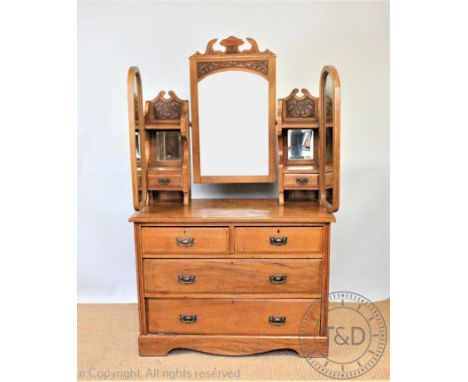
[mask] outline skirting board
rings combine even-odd
[[[201,352],[219,355],[227,355],[232,356],[257,354],[275,350],[288,349],[295,351],[300,357],[317,358],[328,356],[328,337],[322,337],[277,336],[238,336],[216,335],[143,335],[138,337],[140,356],[166,356],[171,350],[180,349],[196,350]]]

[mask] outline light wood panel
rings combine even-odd
[[[257,199],[220,199],[192,200],[188,206],[183,206],[178,203],[169,202],[152,204],[146,207],[141,211],[134,213],[129,221],[143,223],[171,223],[175,224],[179,222],[192,223],[202,222],[204,224],[226,222],[242,222],[276,224],[283,223],[326,223],[335,221],[333,214],[326,208],[316,203],[304,202],[290,202],[283,206],[279,205],[277,201],[272,199],[265,200]]]

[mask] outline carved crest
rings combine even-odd
[[[293,89],[289,96],[283,99],[285,106],[283,109],[284,116],[283,116],[285,120],[304,120],[302,119],[311,120],[317,120],[317,97],[312,96],[306,89],[301,89],[302,96],[298,96],[299,90],[297,89]]]
[[[178,98],[172,90],[168,92],[169,98],[165,98],[166,91],[160,91],[156,97],[152,100],[147,102],[147,122],[151,123],[155,123],[165,121],[176,121],[180,120],[182,111],[182,106],[184,101]]]
[[[219,39],[213,39],[208,42],[204,55],[198,52],[193,55],[192,58],[205,57],[217,57],[212,61],[202,60],[197,62],[197,75],[199,80],[211,73],[217,71],[226,70],[232,68],[251,70],[259,73],[264,76],[268,76],[269,67],[268,62],[268,56],[274,56],[274,54],[268,50],[261,52],[256,41],[250,37],[245,39],[250,45],[250,48],[241,50],[240,47],[244,45],[245,41],[234,36],[232,36],[220,41],[220,45],[226,49],[218,51],[214,46]],[[244,57],[247,55],[252,55],[252,58]],[[225,61],[223,59],[225,55]]]
[[[229,68],[244,68],[252,70],[260,73],[266,76],[268,73],[268,60],[254,61],[228,61],[206,62],[199,62],[197,65],[197,70],[198,78],[201,79],[207,75],[212,72],[221,70]]]
[[[263,51],[265,52],[260,52],[258,46],[257,42],[252,38],[247,37],[246,39],[250,45],[250,49],[239,50],[239,46],[240,47],[245,44],[244,40],[238,38],[234,36],[231,36],[219,42],[221,43],[219,44],[225,48],[225,50],[218,50],[214,49],[214,46],[218,40],[217,38],[210,40],[207,45],[204,55],[212,55],[235,54],[273,54],[268,50]],[[198,52],[194,55],[203,55]]]

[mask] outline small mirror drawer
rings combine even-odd
[[[182,178],[181,174],[148,174],[148,188],[154,190],[158,189],[173,188],[178,188],[182,187]]]
[[[146,303],[147,329],[150,334],[170,333],[175,334],[216,334],[239,335],[318,335],[320,326],[320,299],[281,299],[277,300],[255,299],[246,300],[224,299],[148,299]]]
[[[224,254],[228,252],[228,228],[224,227],[207,228],[193,227],[143,227],[141,230],[141,244],[143,256],[150,254]]]
[[[319,180],[319,174],[284,174],[284,188],[307,189],[318,189],[319,185],[318,178]]]
[[[322,253],[323,249],[323,227],[318,227],[236,227],[235,232],[235,247],[236,253],[248,253],[257,254],[280,253],[284,254],[293,253]]]
[[[150,295],[203,293],[212,294],[307,294],[313,297],[320,296],[321,290],[322,259],[294,260],[252,260],[248,259],[224,260],[159,260],[144,259],[144,276],[145,294]]]

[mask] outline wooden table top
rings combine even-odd
[[[130,217],[129,221],[141,223],[158,223],[165,222],[169,223],[186,222],[246,222],[269,223],[273,222],[322,223],[335,222],[335,217],[332,213],[316,203],[310,202],[286,202],[284,206],[280,206],[277,199],[194,199],[186,206],[179,202],[160,202],[154,203],[135,213]]]

